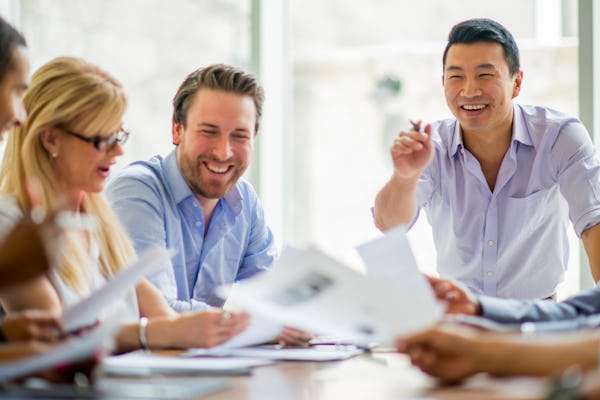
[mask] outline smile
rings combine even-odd
[[[488,107],[487,105],[483,104],[477,104],[475,105],[465,105],[461,106],[461,108],[467,111],[478,111]]]
[[[206,163],[205,164],[205,165],[209,171],[210,171],[217,174],[224,174],[228,172],[230,170],[231,166],[217,166]]]

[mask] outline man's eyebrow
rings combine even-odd
[[[483,63],[478,65],[474,68],[481,69],[492,69],[496,70],[497,69],[495,65],[491,63]],[[464,68],[457,66],[450,65],[445,68],[445,71],[464,71]]]
[[[484,69],[497,69],[496,66],[496,65],[489,63],[482,63],[484,64],[480,64],[475,68]]]
[[[218,126],[213,124],[207,123],[198,123],[196,126],[196,128],[200,128],[204,127],[211,128],[218,128]]]
[[[447,66],[445,69],[445,71],[449,72],[452,71],[461,71],[465,70],[461,67],[457,66]]]

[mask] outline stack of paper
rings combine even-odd
[[[347,359],[360,354],[365,350],[352,346],[326,345],[313,346],[305,348],[283,347],[276,345],[271,346],[264,346],[222,349],[218,350],[210,349],[191,349],[182,355],[184,357],[220,356],[257,358],[267,360],[290,361],[335,361]]]
[[[403,229],[398,229],[389,232],[386,236],[361,247],[360,251],[370,271],[380,271],[372,278],[364,275],[341,264],[314,248],[305,250],[286,248],[274,269],[270,271],[240,283],[228,301],[252,312],[282,323],[297,327],[314,333],[352,337],[363,343],[377,342],[385,345],[392,343],[395,337],[424,329],[436,322],[443,315],[443,306],[437,302],[431,289],[417,267]],[[381,278],[386,274],[392,277]],[[220,293],[228,293],[223,289]]]
[[[228,375],[249,374],[252,367],[271,364],[272,361],[253,358],[185,358],[180,357],[163,355],[141,351],[137,351],[117,356],[106,357],[101,364],[101,370],[107,374],[120,375],[142,376],[154,374],[174,374],[178,375],[193,374]]]

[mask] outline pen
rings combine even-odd
[[[420,121],[416,122],[412,120],[409,120],[410,124],[412,125],[412,129],[418,132],[420,132],[420,127],[421,123]]]

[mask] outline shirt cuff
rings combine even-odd
[[[482,312],[481,316],[488,319],[503,323],[516,323],[521,322],[515,312],[522,303],[521,301],[517,301],[481,295],[477,297],[477,299],[481,307]]]

